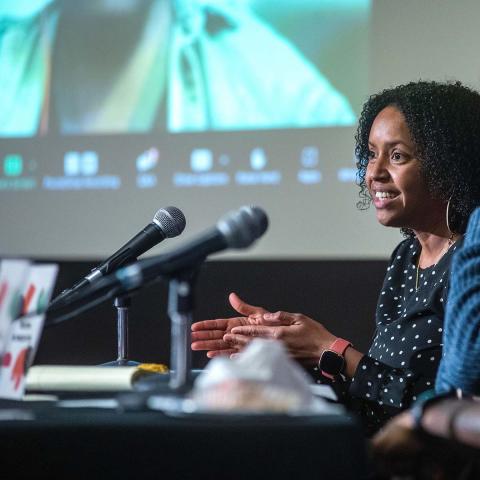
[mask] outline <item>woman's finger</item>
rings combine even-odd
[[[210,330],[224,330],[227,328],[229,319],[214,319],[210,320],[205,320],[196,322],[191,325],[191,331]]]
[[[219,356],[227,356],[231,357],[233,355],[238,354],[238,350],[234,349],[225,349],[221,350],[216,350],[208,351],[207,353],[207,357],[209,358],[213,358]]]
[[[224,330],[202,330],[198,331],[195,331],[191,333],[191,341],[194,342],[204,340],[215,340],[222,339],[225,332]]]
[[[232,329],[230,334],[227,334],[223,337],[225,341],[230,341],[230,337],[240,336],[244,336],[251,339],[252,337],[269,338],[277,338],[277,328],[273,326],[255,325],[249,325],[247,326],[239,326]]]
[[[191,343],[191,349],[195,351],[204,350],[221,350],[229,348],[229,344],[222,339],[216,339],[218,340],[213,340],[195,341]]]
[[[273,325],[271,326],[280,325],[284,325],[286,326],[291,325],[294,323],[296,315],[288,312],[278,311],[274,313],[267,312],[262,315],[262,323],[266,325]]]
[[[224,336],[224,340],[229,346],[238,348],[242,348],[249,344],[253,338],[252,336],[238,335],[227,334]]]
[[[238,312],[246,316],[264,313],[267,313],[267,311],[261,307],[251,305],[243,301],[238,295],[234,293],[230,293],[229,298],[230,303],[233,308]]]

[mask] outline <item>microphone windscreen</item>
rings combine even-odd
[[[244,206],[238,210],[229,213],[222,217],[217,224],[217,228],[222,234],[229,248],[236,248],[240,249],[248,247],[264,233],[268,226],[268,218],[265,212],[260,207]]]
[[[256,229],[255,236],[256,234],[256,239],[260,238],[266,231],[268,227],[269,223],[268,217],[265,211],[261,208],[257,206],[244,206],[239,209],[244,211],[251,216],[253,225]]]
[[[177,236],[181,234],[185,228],[186,222],[185,217],[182,211],[178,208],[171,206],[167,206],[169,207],[162,208],[157,211],[153,219],[153,222],[158,225],[163,232],[167,238],[172,238]]]

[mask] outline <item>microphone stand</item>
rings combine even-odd
[[[191,331],[193,304],[193,286],[196,275],[196,269],[177,274],[179,275],[169,280],[168,313],[171,320],[171,354],[170,359],[171,367],[169,383],[169,388],[181,394],[187,392],[191,386],[191,378],[190,374],[191,366],[191,353],[190,349],[191,339]]]
[[[128,360],[128,322],[129,308],[131,304],[131,296],[127,294],[122,296],[117,296],[114,301],[114,305],[117,310],[117,360],[103,364],[103,366],[134,366],[139,365],[139,362]]]

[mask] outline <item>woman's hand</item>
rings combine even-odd
[[[255,321],[248,324],[233,326],[229,332],[224,335],[223,340],[234,348],[239,350],[255,337],[275,339],[282,341],[290,355],[296,359],[311,362],[318,362],[322,352],[332,344],[336,337],[332,334],[321,324],[302,314],[279,311],[275,313],[267,312],[255,315]]]
[[[225,319],[206,320],[194,323],[192,327],[192,350],[208,350],[207,355],[210,359],[219,355],[234,355],[241,351],[254,337],[276,339],[282,341],[290,355],[295,358],[310,363],[318,362],[322,352],[331,345],[336,338],[323,325],[304,315],[295,313],[281,312],[271,313],[261,307],[250,305],[238,297],[235,293],[231,293],[228,298],[233,308],[244,316]]]
[[[207,355],[210,358],[220,355],[229,355],[238,353],[243,346],[249,342],[245,342],[241,345],[237,345],[227,342],[224,338],[225,335],[230,333],[233,328],[243,326],[254,325],[260,322],[261,316],[268,311],[261,307],[250,305],[242,301],[234,292],[229,295],[229,302],[235,310],[244,316],[225,319],[220,319],[206,320],[197,322],[192,325],[192,342],[191,346],[192,350],[208,350]]]

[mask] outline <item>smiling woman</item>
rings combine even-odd
[[[444,206],[449,205],[449,224],[455,230],[464,231],[469,217],[480,197],[480,183],[470,177],[479,173],[480,138],[478,139],[480,115],[479,105],[480,95],[475,91],[459,83],[411,82],[382,92],[369,98],[363,107],[356,136],[356,151],[361,200],[358,204],[359,208],[368,208],[372,199],[368,183],[368,168],[375,153],[369,142],[374,141],[371,130],[376,122],[396,110],[398,115],[393,115],[392,121],[397,123],[397,133],[400,144],[390,152],[396,156],[391,161],[397,161],[403,155],[417,159],[426,187],[427,193],[433,200],[443,202]],[[414,227],[401,226],[408,230]],[[401,145],[402,140],[407,144]]]
[[[408,227],[412,229],[432,230],[441,229],[440,233],[445,233],[447,229],[445,221],[445,205],[431,196],[426,181],[421,173],[421,161],[416,156],[415,147],[403,114],[395,106],[388,106],[379,113],[373,122],[369,138],[369,158],[366,174],[366,183],[374,204],[378,220],[382,225],[396,227]]]
[[[275,338],[283,341],[292,356],[307,366],[318,382],[331,381],[347,406],[364,420],[367,433],[371,434],[390,417],[399,411],[408,408],[421,392],[432,388],[443,345],[443,324],[451,257],[462,241],[468,217],[480,200],[480,94],[458,83],[416,82],[386,90],[369,98],[363,107],[356,136],[356,149],[360,195],[359,208],[366,208],[373,202],[379,224],[402,229],[407,238],[399,244],[392,254],[376,309],[376,331],[367,355],[358,351],[346,340],[337,338],[320,323],[302,314],[283,312],[270,313],[263,308],[247,304],[234,294],[230,294],[230,304],[241,316],[228,319],[206,320],[192,325],[192,349],[206,350],[209,357],[236,353],[256,336]]]

